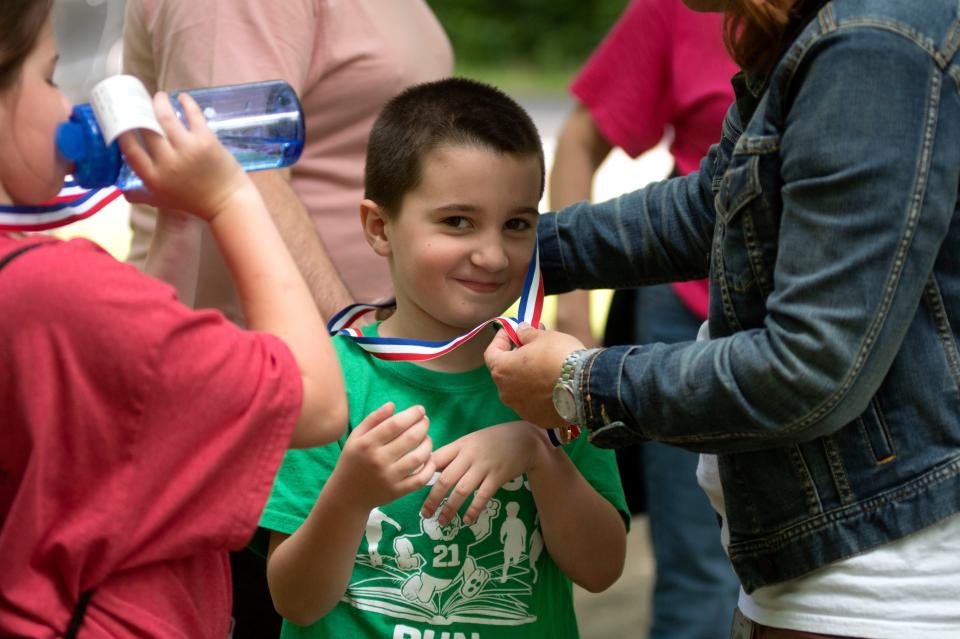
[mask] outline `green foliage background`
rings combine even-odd
[[[481,78],[499,85],[509,91],[562,92],[572,75],[579,68],[616,20],[629,0],[427,0],[446,31],[454,48],[457,74]]]

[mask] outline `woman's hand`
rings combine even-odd
[[[161,136],[149,131],[128,131],[120,136],[119,143],[128,164],[143,181],[147,190],[132,191],[125,194],[130,202],[143,202],[154,206],[188,211],[210,222],[221,212],[229,207],[232,198],[239,192],[255,188],[238,163],[208,128],[205,117],[192,97],[184,93],[178,96],[187,124],[181,123],[173,109],[168,94],[161,92],[154,95],[154,107],[157,119],[166,136]]]
[[[498,388],[501,401],[514,410],[524,419],[546,429],[552,428],[567,423],[557,414],[552,402],[552,390],[560,375],[563,362],[571,352],[584,348],[583,344],[574,337],[558,332],[524,327],[517,332],[523,346],[514,349],[504,330],[500,330],[485,352],[485,361]]]
[[[464,522],[468,525],[475,521],[490,499],[500,487],[533,468],[548,444],[545,434],[526,422],[518,421],[490,426],[468,434],[435,451],[433,457],[436,467],[442,471],[424,503],[421,514],[425,518],[431,518],[442,502],[443,506],[437,521],[443,526],[452,519],[469,496],[473,495],[473,499],[464,517]]]

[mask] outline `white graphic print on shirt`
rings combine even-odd
[[[342,601],[359,609],[400,619],[437,625],[464,623],[515,625],[531,623],[538,619],[530,611],[530,598],[539,575],[536,566],[544,547],[532,495],[522,476],[507,483],[488,503],[475,522],[466,525],[460,513],[444,526],[435,517],[422,518],[417,508],[427,493],[419,491],[402,499],[371,511],[357,556],[354,575]]]

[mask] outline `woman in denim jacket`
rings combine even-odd
[[[727,11],[727,40],[745,72],[734,79],[738,99],[727,115],[721,139],[692,175],[663,182],[601,204],[581,203],[540,219],[540,255],[548,292],[641,285],[710,276],[709,341],[585,350],[575,338],[555,332],[523,331],[524,346],[511,352],[503,334],[490,347],[487,360],[506,404],[544,428],[566,421],[582,425],[595,445],[609,447],[650,439],[716,455],[721,493],[713,497],[723,517],[725,543],[742,585],[738,636],[960,637],[960,393],[960,216],[957,211],[960,176],[960,4],[955,0],[833,0],[685,0],[691,8]]]

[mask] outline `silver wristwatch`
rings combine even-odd
[[[577,374],[581,367],[584,356],[588,353],[588,349],[580,349],[569,353],[562,366],[560,375],[555,384],[552,391],[552,402],[555,409],[562,419],[571,424],[583,427],[583,415],[580,407],[577,378]]]

